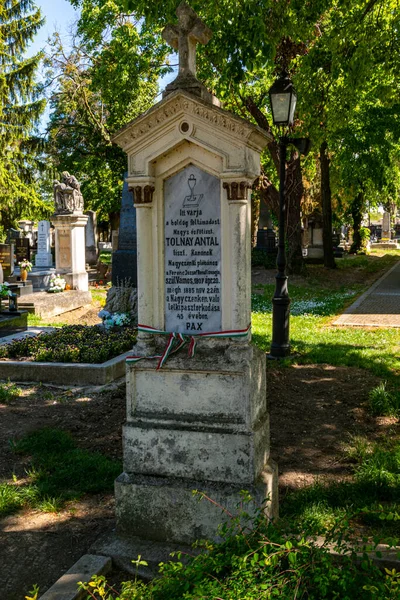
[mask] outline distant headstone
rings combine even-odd
[[[383,213],[382,224],[382,238],[386,238],[391,239],[391,224],[390,213],[386,211]]]
[[[118,249],[119,231],[117,230],[112,230],[111,240],[112,238],[111,247],[113,252],[116,252]]]
[[[309,234],[309,242],[307,254],[307,258],[312,259],[323,259],[324,254],[323,247],[323,234],[322,215],[318,213],[314,213],[308,222],[309,222],[310,231]]]
[[[15,240],[21,238],[22,236],[22,232],[18,230],[11,228],[7,230],[6,244],[10,244],[15,242]]]
[[[88,217],[88,221],[85,230],[86,249],[85,253],[86,257],[86,263],[90,265],[96,265],[98,258],[98,243],[97,226],[96,211],[85,211],[85,213]]]
[[[136,221],[136,210],[134,206],[133,195],[129,189],[126,180],[123,185],[120,218],[120,224],[118,240],[118,249],[113,252],[112,261],[112,285],[116,286],[122,282],[128,280],[133,287],[137,287],[137,244]]]
[[[51,250],[50,240],[50,222],[46,220],[41,220],[38,225],[38,231],[37,252],[35,260],[35,267],[41,267],[48,268],[52,266],[53,262]]]
[[[2,267],[3,275],[6,279],[8,277],[12,274],[13,258],[12,244],[0,244],[0,263]]]
[[[19,238],[21,239],[16,239],[15,244],[15,248],[16,262],[17,264],[21,261],[25,259],[30,260],[30,239],[28,238]]]

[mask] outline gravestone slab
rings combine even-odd
[[[0,262],[2,267],[3,273],[3,277],[6,278],[12,274],[13,270],[13,248],[12,244],[0,244]]]
[[[85,215],[88,216],[88,221],[85,228],[86,256],[86,263],[90,265],[95,265],[97,264],[99,252],[98,251],[98,243],[97,224],[96,211],[85,211]]]
[[[19,238],[21,239],[16,239],[15,243],[15,247],[16,263],[19,264],[22,260],[27,259],[29,262],[30,258],[30,240],[27,238]]]
[[[112,260],[112,285],[116,286],[123,281],[128,281],[132,287],[137,287],[137,246],[136,223],[136,210],[134,206],[133,195],[129,189],[126,180],[123,185],[120,216],[120,223],[119,232],[117,238],[117,250],[113,251]],[[113,237],[113,245],[114,243],[114,235]]]
[[[52,262],[53,262],[51,250],[50,239],[50,222],[45,220],[39,221],[38,228],[37,251],[35,259],[35,266],[38,267],[48,268],[52,267]]]
[[[22,237],[22,232],[19,230],[15,230],[17,229],[10,228],[9,230],[8,228],[6,242],[8,244],[14,243],[16,239],[18,239]]]
[[[386,238],[390,240],[391,238],[391,224],[390,213],[386,211],[383,213],[382,224],[382,238]]]

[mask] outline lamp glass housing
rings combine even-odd
[[[294,87],[287,73],[282,73],[278,79],[274,82],[269,91],[273,121],[275,125],[285,125],[290,126],[293,124],[296,105],[297,97]]]

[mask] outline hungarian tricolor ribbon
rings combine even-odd
[[[125,359],[127,363],[135,363],[144,360],[159,359],[157,370],[161,369],[167,360],[169,356],[179,351],[184,345],[189,344],[188,351],[188,357],[192,358],[195,354],[198,338],[234,338],[247,336],[250,330],[251,325],[242,330],[231,330],[216,332],[209,332],[189,335],[181,333],[162,331],[146,325],[138,324],[138,331],[157,335],[169,335],[167,344],[163,354],[150,356],[129,356]]]

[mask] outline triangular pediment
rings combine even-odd
[[[259,152],[273,139],[267,132],[230,112],[183,91],[179,90],[169,95],[140,116],[128,124],[113,136],[113,142],[117,144],[130,155],[135,154],[157,139],[161,147],[166,151],[162,138],[170,137],[171,128],[176,128],[177,136],[189,139],[194,127],[208,128],[210,136],[215,139],[220,138],[226,140],[230,139],[233,144],[238,144],[249,147]],[[185,117],[188,118],[187,128],[185,132]]]

